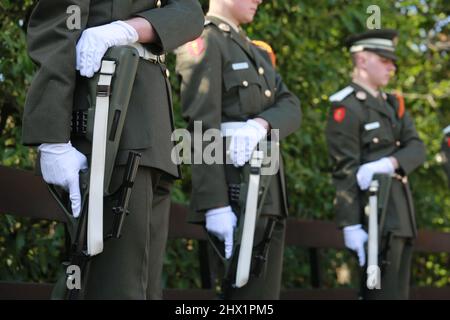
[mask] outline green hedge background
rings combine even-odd
[[[450,197],[443,171],[436,159],[442,137],[442,129],[450,123],[449,34],[450,9],[446,0],[365,1],[325,0],[266,0],[260,7],[254,23],[245,27],[251,38],[269,42],[276,52],[278,69],[287,85],[301,99],[303,115],[302,128],[286,140],[283,146],[292,216],[308,219],[333,219],[332,203],[334,191],[332,186],[324,134],[325,122],[329,108],[328,96],[348,84],[351,69],[350,56],[342,46],[343,40],[348,34],[366,29],[367,9],[369,5],[378,5],[381,10],[381,24],[383,28],[396,28],[400,33],[398,51],[400,69],[388,90],[401,90],[405,95],[407,110],[412,113],[419,133],[427,148],[427,162],[410,177],[415,201],[419,227],[450,232]],[[36,157],[36,150],[21,145],[21,117],[26,93],[35,69],[26,52],[25,35],[26,20],[35,1],[29,0],[0,0],[0,164],[32,170]],[[0,280],[12,280],[50,282],[56,280],[64,236],[62,226],[55,223],[16,218],[6,214],[0,216]],[[198,269],[198,243],[188,239],[169,241],[165,265],[165,286],[173,288],[200,288]],[[450,260],[447,254],[415,254],[413,269],[413,280],[416,285],[448,286],[450,282]],[[324,287],[355,286],[356,280],[355,260],[346,252],[326,250],[321,253],[323,260]],[[310,286],[308,249],[287,247],[285,253],[283,284],[285,288],[305,288]],[[190,189],[190,167],[183,166],[184,180],[176,182],[173,194],[174,201],[188,204]],[[186,127],[180,114],[177,78],[172,76],[177,128]],[[174,55],[168,62],[174,76]],[[206,10],[208,1],[200,1]]]

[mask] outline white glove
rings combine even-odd
[[[249,119],[251,120],[247,120],[245,125],[235,131],[231,138],[229,149],[230,153],[230,157],[234,166],[237,167],[243,166],[246,162],[250,160],[252,153],[259,142],[262,139],[267,135],[267,129],[256,121]]]
[[[361,224],[356,224],[358,225],[354,225],[348,226],[343,228],[345,246],[350,249],[357,252],[358,257],[360,266],[364,266],[366,259],[364,245],[368,239],[368,235],[366,231],[362,229]]]
[[[360,167],[357,173],[357,181],[359,186],[361,190],[367,190],[369,187],[373,177],[374,173],[386,174],[390,174],[390,175],[394,174],[395,170],[394,166],[392,162],[389,158],[386,157],[379,160],[371,162],[365,164]]]
[[[205,215],[206,219],[206,230],[216,236],[219,240],[224,241],[225,247],[225,255],[226,259],[230,258],[232,253],[233,245],[233,237],[234,229],[236,226],[237,218],[230,206],[220,208],[208,210]]]
[[[72,206],[72,212],[75,218],[79,216],[81,204],[81,197],[79,185],[79,170],[87,170],[87,158],[72,146],[70,142],[68,143],[60,143],[42,144],[38,147],[41,154],[40,159],[41,171],[45,182],[59,186],[69,193]]]
[[[76,69],[79,70],[82,76],[91,77],[99,70],[102,59],[107,49],[113,46],[126,45],[136,42],[138,39],[138,33],[133,27],[126,23],[120,20],[108,24],[90,28],[84,30],[76,46]]]

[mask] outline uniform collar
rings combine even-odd
[[[388,109],[392,107],[388,105],[388,104],[384,99],[380,97],[380,94],[376,95],[379,97],[376,97],[371,93],[367,87],[360,84],[355,81],[353,81],[351,85],[355,90],[356,92],[356,97],[359,101],[358,95],[358,91],[364,91],[367,93],[361,102],[365,105],[373,109],[374,109],[383,114],[392,120],[393,120],[392,116],[393,116],[392,110]],[[372,91],[374,91],[373,88]]]
[[[362,88],[370,94],[375,98],[378,98],[380,94],[380,92],[379,90],[375,90],[371,88],[365,84],[364,84],[360,81],[354,79],[353,82]]]
[[[251,46],[250,39],[246,36],[244,34],[238,26],[237,31],[232,27],[228,25],[228,24],[223,18],[218,16],[214,14],[213,15],[207,14],[206,19],[210,18],[210,21],[214,24],[218,26],[218,28],[228,34],[230,38],[242,48],[252,60],[255,60],[255,56]],[[225,24],[230,29],[224,30],[221,26],[221,24]]]
[[[229,25],[238,33],[240,32],[241,28],[237,25],[232,22],[228,19],[218,14],[212,12],[208,12],[207,15],[208,16],[217,18],[221,20]]]

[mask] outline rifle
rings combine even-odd
[[[229,190],[229,197],[231,206],[238,217],[238,222],[234,232],[234,241],[232,255],[230,259],[225,258],[223,242],[212,236],[207,233],[208,239],[217,255],[224,265],[224,278],[222,282],[223,299],[227,299],[230,293],[233,288],[240,288],[246,285],[251,275],[259,276],[266,258],[270,238],[276,222],[270,219],[265,229],[262,241],[255,246],[254,244],[255,230],[264,201],[268,190],[271,179],[271,175],[261,175],[261,170],[266,167],[268,161],[267,154],[267,150],[255,150],[252,154],[251,160],[239,169],[226,167]]]
[[[381,243],[381,237],[383,233],[383,227],[384,225],[391,184],[391,178],[389,175],[381,174],[375,174],[369,188],[369,200],[368,213],[369,217],[368,230],[368,256],[367,277],[366,284],[368,289],[381,289],[381,273],[378,259],[379,259]]]
[[[121,136],[139,60],[139,54],[135,48],[129,46],[111,47],[103,57],[100,70],[89,80],[89,98],[90,106],[88,110],[75,112],[72,119],[72,133],[84,136],[92,145],[92,152],[88,171],[80,173],[81,209],[80,217],[76,220],[70,212],[70,204],[61,193],[53,185],[49,185],[49,190],[63,210],[67,218],[66,228],[70,237],[69,262],[62,263],[66,270],[66,275],[59,280],[52,294],[52,298],[78,299],[81,291],[81,286],[77,288],[69,288],[68,283],[74,280],[72,274],[67,274],[68,266],[77,266],[81,271],[81,282],[84,286],[88,273],[90,259],[103,251],[103,241],[112,238],[120,238],[124,218],[128,213],[128,206],[141,155],[135,152],[130,152],[121,186],[116,190],[110,190],[110,184],[119,146]],[[105,237],[103,231],[103,205],[104,197],[110,197],[117,200],[117,205],[113,209],[114,218],[111,230]]]

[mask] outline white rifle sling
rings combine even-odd
[[[251,167],[248,188],[242,236],[236,272],[236,280],[234,286],[235,287],[239,288],[243,286],[248,282],[249,278],[252,254],[256,222],[257,214],[260,178],[260,171],[264,155],[262,151],[257,151],[255,150],[252,155],[250,162]]]
[[[378,261],[378,198],[377,200],[378,195],[379,183],[377,180],[372,180],[369,190],[370,194],[369,199],[369,223],[368,230],[369,228],[368,237],[369,235],[368,244],[368,252],[367,283],[367,287],[371,289],[378,288],[380,284],[379,281],[380,279]]]
[[[103,60],[98,81],[94,122],[92,146],[92,154],[90,168],[88,214],[87,253],[91,256],[101,253],[103,250],[103,209],[104,187],[105,162],[107,135],[108,116],[109,104],[110,86],[116,65],[114,61]]]

